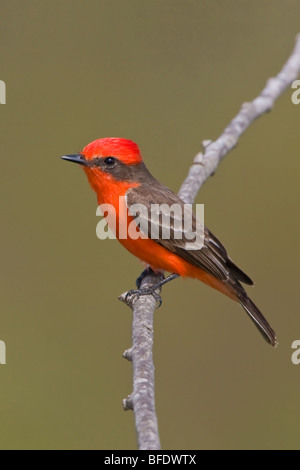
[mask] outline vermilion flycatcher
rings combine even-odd
[[[145,238],[123,238],[119,236],[119,228],[123,223],[128,225],[135,220],[130,213],[130,207],[134,204],[139,203],[149,208],[148,214],[150,218],[150,206],[154,204],[171,206],[178,203],[182,208],[185,204],[177,195],[156,180],[150,173],[143,162],[139,148],[134,142],[121,138],[102,138],[87,145],[80,154],[63,156],[62,158],[82,165],[92,187],[96,192],[99,205],[110,204],[114,207],[116,215],[115,233],[122,245],[133,254],[146,263],[154,270],[161,270],[174,273],[173,278],[177,276],[196,278],[218,290],[232,299],[240,303],[268,343],[274,346],[277,344],[276,335],[260,311],[248,296],[240,282],[253,286],[252,280],[239,268],[230,259],[222,243],[205,227],[203,245],[200,249],[185,249],[189,242],[182,227],[181,237],[175,236],[172,229],[168,240],[161,236],[151,239],[151,233]],[[121,197],[125,198],[126,214],[119,209],[119,202]],[[171,216],[170,225],[174,227],[174,220]]]

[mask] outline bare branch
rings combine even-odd
[[[225,129],[221,135],[215,142],[207,141],[203,141],[204,153],[197,154],[187,176],[180,189],[179,196],[184,202],[189,203],[193,202],[201,186],[210,176],[214,174],[220,162],[230,150],[234,148],[241,136],[254,120],[263,114],[271,110],[275,102],[278,98],[291,84],[298,76],[300,72],[300,33],[296,38],[296,43],[293,52],[277,76],[268,80],[266,85],[258,97],[251,102],[243,104],[240,111]]]
[[[133,362],[133,394],[123,401],[124,409],[133,409],[135,414],[136,427],[139,449],[148,450],[160,450],[160,445],[154,397],[154,368],[152,351],[153,343],[153,317],[156,306],[156,301],[152,295],[135,296],[129,297],[124,293],[119,298],[133,310],[133,347],[125,352],[123,356]],[[215,142],[203,141],[204,153],[197,154],[187,176],[180,189],[179,196],[185,203],[192,203],[202,185],[216,170],[220,162],[237,143],[240,137],[255,119],[272,109],[275,101],[297,78],[300,72],[300,33],[296,38],[295,48],[280,72],[275,78],[270,78],[261,93],[252,102],[243,104],[240,111],[234,118],[221,135]],[[151,274],[143,279],[141,287],[149,287],[157,283],[161,280],[160,276]]]
[[[156,299],[151,295],[144,295],[139,298],[135,295],[128,298],[127,293],[120,295],[120,299],[129,305],[133,310],[133,346],[123,354],[123,357],[133,362],[133,394],[123,401],[124,410],[133,409],[135,414],[136,429],[138,441],[138,446],[140,450],[160,450],[160,444],[157,419],[155,410],[154,387],[154,367],[152,355],[153,337],[153,316],[156,306]],[[144,278],[141,284],[141,288],[148,288],[157,283],[162,279],[158,276],[151,274]]]

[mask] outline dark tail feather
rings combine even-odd
[[[229,257],[226,261],[226,264],[229,269],[231,274],[235,277],[235,279],[248,285],[254,285],[253,281],[249,277],[248,275],[241,270],[238,266],[234,264],[230,258]]]
[[[277,342],[276,335],[274,331],[269,324],[260,311],[247,295],[246,293],[242,292],[237,295],[239,301],[242,306],[262,335],[266,341],[274,347],[276,347],[278,343]]]

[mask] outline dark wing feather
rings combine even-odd
[[[267,342],[276,347],[277,342],[275,333],[260,311],[247,295],[240,282],[252,285],[252,280],[239,268],[235,265],[229,257],[225,248],[222,244],[208,229],[204,228],[203,232],[202,249],[190,250],[186,249],[186,243],[190,243],[184,230],[176,228],[176,217],[170,217],[170,236],[167,240],[159,236],[155,238],[155,241],[170,251],[175,253],[195,266],[213,275],[218,279],[228,284],[235,293],[237,299],[261,333]],[[183,202],[171,191],[153,178],[151,184],[145,183],[139,187],[131,188],[126,195],[128,208],[130,214],[130,207],[134,204],[142,204],[148,208],[147,212],[140,215],[140,230],[143,231],[143,227],[145,228],[147,235],[151,237],[150,224],[150,204],[156,204],[160,205],[166,203],[171,206],[173,204],[179,204],[183,207]],[[163,223],[162,219],[158,219],[157,226],[157,231],[160,235],[163,227]],[[193,230],[196,226],[196,217],[194,214],[193,219]],[[181,239],[178,239],[177,235],[180,230]]]
[[[191,242],[183,228],[179,229],[176,223],[176,218],[171,212],[170,217],[170,237],[167,239],[162,238],[163,221],[161,215],[156,216],[158,237],[154,240],[168,250],[175,253],[193,265],[213,275],[218,279],[222,281],[227,281],[232,274],[235,279],[250,285],[253,284],[252,280],[239,268],[230,259],[225,248],[219,240],[205,227],[203,231],[202,248],[198,249],[187,249],[186,245]],[[151,214],[150,209],[153,204],[161,205],[166,203],[170,206],[174,204],[180,204],[183,212],[184,203],[179,197],[170,190],[153,179],[150,184],[145,183],[142,185],[131,189],[126,193],[127,204],[130,214],[130,207],[134,204],[142,204],[148,209],[146,213],[139,213],[140,226],[140,230],[152,238],[150,220]],[[197,220],[193,212],[192,219],[193,232],[195,231]]]

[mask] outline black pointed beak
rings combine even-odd
[[[88,162],[85,158],[84,155],[80,154],[75,154],[73,155],[65,155],[61,157],[62,159],[82,165],[87,166],[88,166]]]

